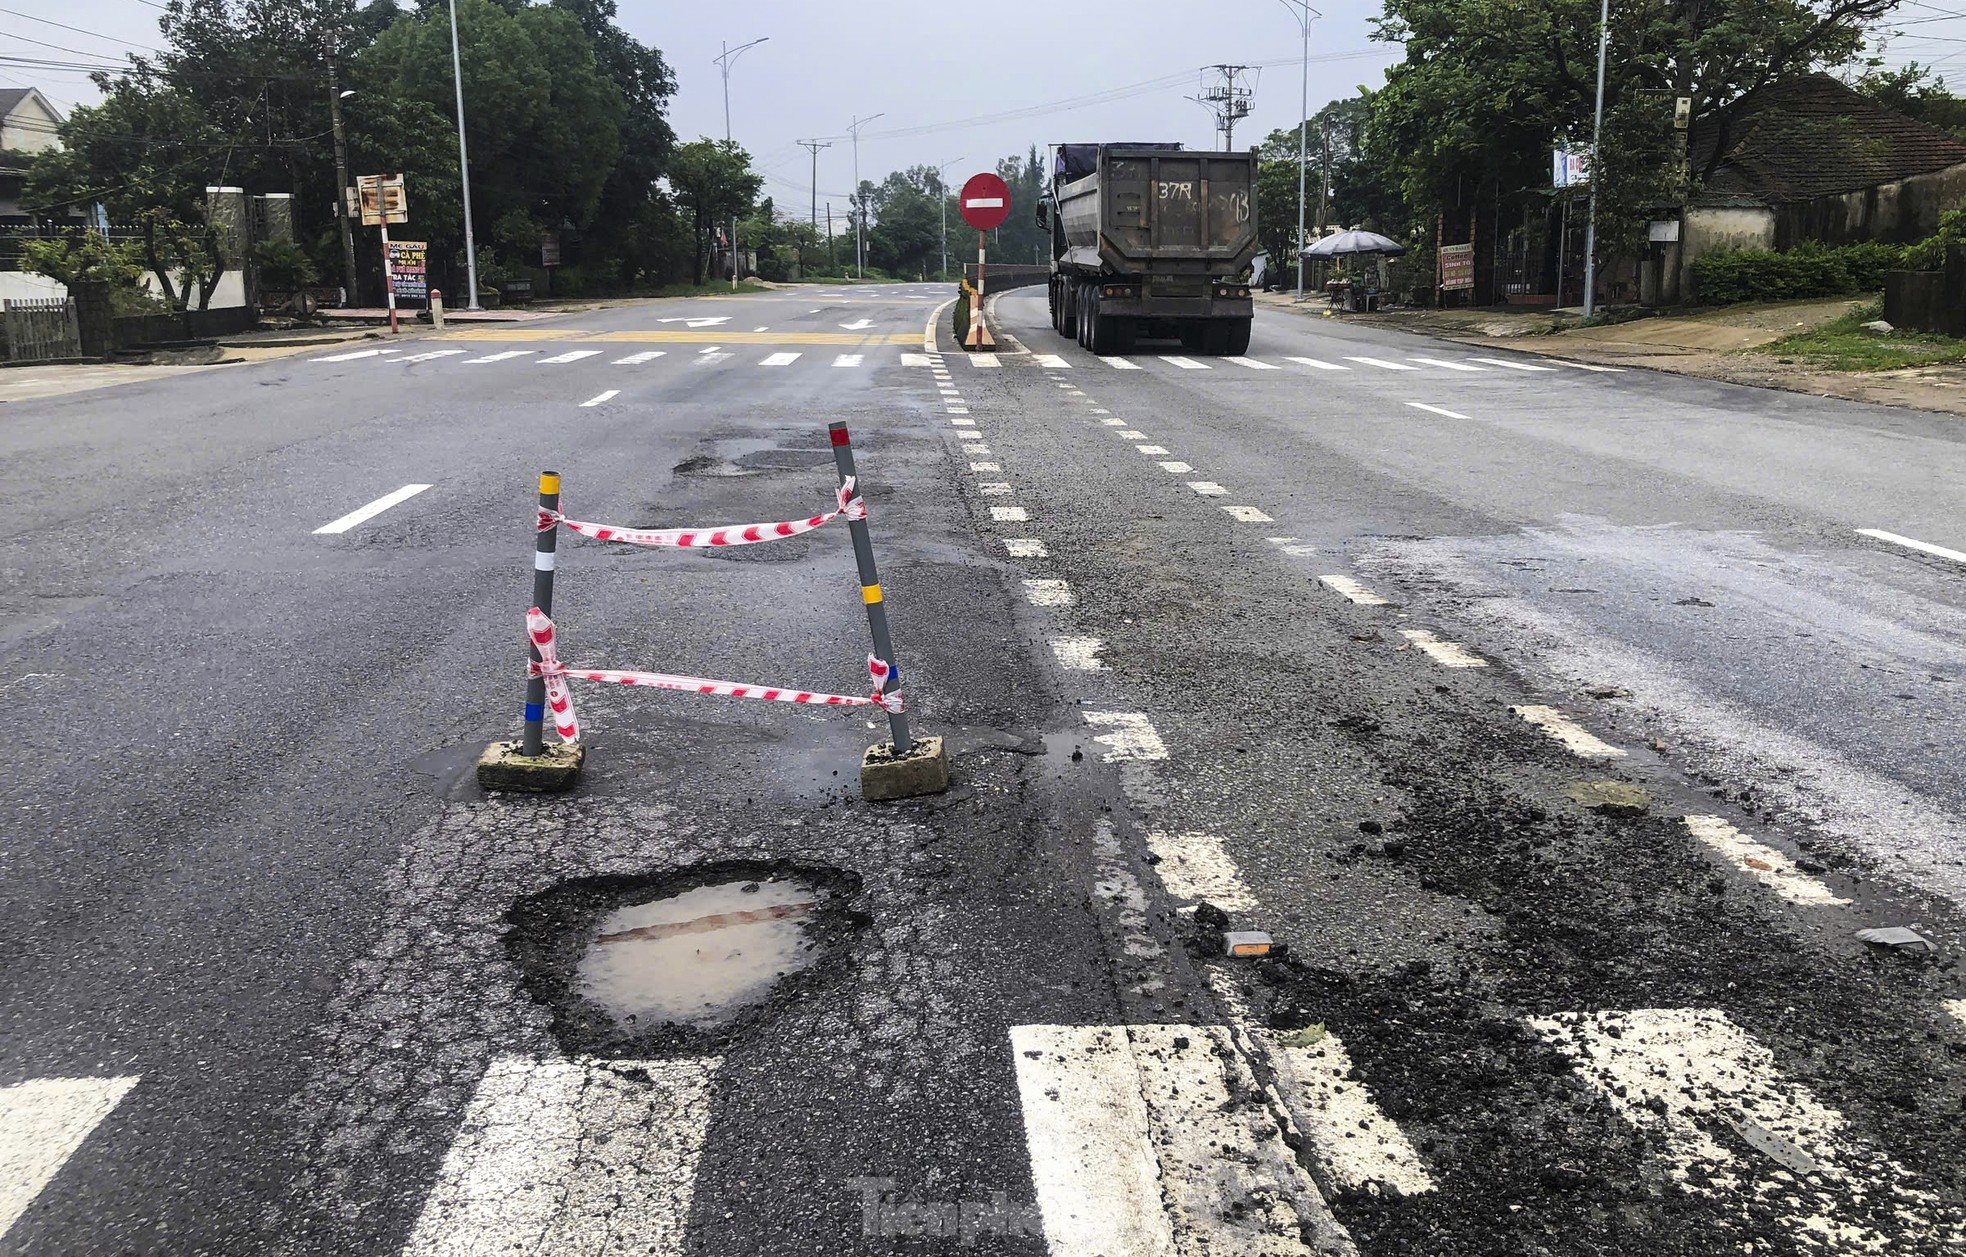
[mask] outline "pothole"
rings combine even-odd
[[[837,870],[727,861],[654,878],[601,877],[565,883],[518,902],[506,917],[511,926],[505,940],[532,997],[552,1011],[555,1034],[568,1052],[616,1056],[695,1049],[707,1041],[727,1041],[829,977],[841,952],[865,919],[849,908],[858,880]]]

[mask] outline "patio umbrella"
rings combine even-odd
[[[1353,230],[1338,233],[1324,238],[1302,250],[1302,256],[1327,259],[1341,256],[1374,255],[1397,257],[1407,253],[1405,247],[1386,237],[1369,231]]]

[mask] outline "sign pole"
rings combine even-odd
[[[385,291],[390,331],[392,335],[399,333],[394,278],[390,258],[390,248],[387,227],[387,212],[385,208],[379,227],[382,247],[382,259],[385,283]]]

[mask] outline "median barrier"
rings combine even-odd
[[[493,742],[479,759],[477,775],[485,789],[539,793],[571,787],[586,757],[570,681],[623,684],[718,696],[812,705],[880,708],[888,718],[891,740],[868,748],[861,763],[862,797],[879,801],[939,792],[949,784],[946,753],[940,737],[915,738],[909,729],[881,586],[868,532],[866,504],[857,489],[857,473],[847,425],[834,422],[828,429],[839,477],[834,510],[802,520],[701,529],[620,527],[571,519],[562,513],[558,473],[541,474],[535,531],[533,599],[526,618],[529,653],[522,736],[516,741]],[[798,537],[841,519],[847,521],[874,650],[866,659],[873,690],[868,695],[842,695],[639,670],[569,666],[560,659],[560,629],[551,618],[560,529],[606,543],[668,548],[705,548],[758,544]],[[544,740],[549,717],[560,742]]]

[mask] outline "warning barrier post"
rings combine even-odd
[[[478,779],[485,788],[539,793],[563,790],[572,784],[584,759],[584,749],[578,742],[563,742],[549,747],[544,740],[546,680],[537,665],[543,660],[538,647],[529,640],[528,651],[533,667],[526,686],[522,736],[518,742],[494,742],[478,761]],[[540,525],[536,525],[533,570],[532,605],[551,615],[557,553],[560,474],[551,471],[540,474],[538,501]]]

